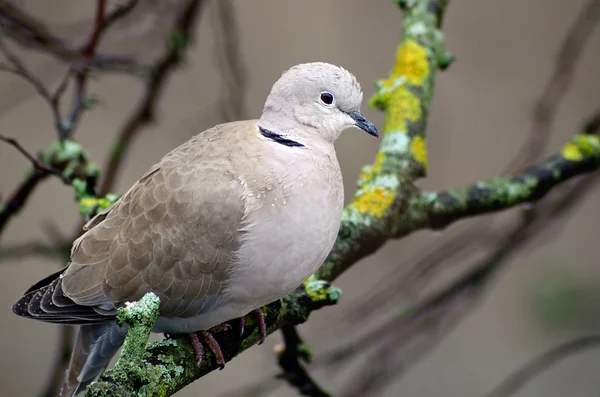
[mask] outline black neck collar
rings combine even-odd
[[[260,126],[258,126],[260,133],[265,137],[277,143],[290,147],[304,147],[304,145],[298,142],[293,140],[287,139],[275,132],[266,129]]]

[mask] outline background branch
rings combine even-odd
[[[514,372],[496,388],[484,397],[508,397],[515,394],[534,378],[562,360],[568,357],[593,348],[598,348],[600,345],[600,335],[591,335],[578,338],[560,345],[544,353],[530,361]]]
[[[275,348],[278,359],[278,364],[283,371],[279,376],[287,381],[293,387],[297,389],[300,395],[312,397],[328,397],[331,395],[324,391],[310,376],[299,360],[309,363],[311,359],[310,347],[303,342],[295,326],[291,325],[286,325],[281,328],[281,332],[283,337],[283,344],[279,345]]]
[[[98,192],[102,196],[110,191],[130,145],[136,134],[144,127],[154,121],[156,104],[172,70],[180,64],[185,50],[192,40],[195,22],[204,4],[204,0],[189,0],[177,16],[167,42],[167,50],[151,67],[145,90],[136,108],[120,130],[102,172],[103,179]]]
[[[80,61],[82,51],[87,45],[80,46],[74,45],[53,35],[43,22],[29,14],[12,2],[2,1],[0,5],[0,30],[1,34],[26,48],[44,52],[68,63]],[[144,67],[135,60],[130,58],[108,54],[97,54],[88,60],[88,64],[98,70],[122,72],[138,75],[143,74]],[[131,0],[117,6],[109,12],[105,22],[98,32],[100,34],[115,22],[125,16],[137,5],[139,0]]]
[[[558,52],[553,71],[540,97],[536,102],[532,127],[525,143],[510,165],[504,172],[508,174],[513,173],[519,169],[529,165],[538,159],[545,149],[552,130],[553,123],[559,107],[573,81],[575,69],[584,48],[588,42],[600,18],[600,0],[588,0],[579,12],[577,17],[568,30]]]

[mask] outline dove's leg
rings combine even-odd
[[[240,318],[240,329],[241,327],[240,335],[243,335],[244,331],[245,323],[245,317],[253,314],[256,318],[258,325],[259,334],[260,338],[259,345],[263,343],[266,338],[266,325],[263,311],[260,309],[256,309]]]
[[[213,336],[209,331],[199,331],[192,333],[188,334],[189,337],[198,361],[198,363],[202,361],[204,353],[204,349],[199,339],[199,335],[209,347],[214,354],[216,359],[217,364],[223,369],[225,365],[225,361],[224,356],[218,343]]]
[[[200,336],[209,347],[214,354],[218,365],[222,368],[224,368],[225,360],[219,344],[214,337],[211,332],[228,331],[232,326],[226,323],[222,323],[212,328],[208,331],[199,331],[188,334],[191,343],[198,361],[202,361],[204,353],[204,349],[200,340]],[[259,344],[263,343],[266,337],[266,326],[264,314],[261,309],[257,309],[240,318],[240,325],[241,331],[240,335],[243,335],[246,316],[253,315],[256,317],[260,339]]]

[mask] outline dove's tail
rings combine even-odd
[[[106,367],[111,359],[123,343],[126,335],[127,327],[119,327],[115,321],[116,311],[112,305],[103,301],[93,302],[98,304],[89,306],[78,304],[63,293],[62,286],[62,277],[63,269],[45,278],[27,290],[18,302],[13,305],[13,312],[19,316],[64,325],[80,325],[76,338],[62,394],[63,397],[80,396],[84,394],[85,389]]]
[[[75,341],[70,361],[61,395],[64,397],[78,396],[83,396],[86,387],[97,378],[109,363],[111,359],[123,343],[126,335],[126,327],[119,327],[115,322],[80,326]]]

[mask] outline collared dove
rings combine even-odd
[[[15,314],[47,322],[80,326],[65,383],[66,395],[79,395],[103,370],[124,341],[127,328],[116,325],[116,309],[152,290],[160,299],[160,315],[152,331],[173,334],[190,333],[195,350],[200,347],[196,332],[211,340],[206,330],[230,320],[240,318],[290,293],[319,268],[332,248],[339,229],[344,200],[342,177],[333,144],[343,130],[355,126],[377,137],[378,131],[359,111],[363,95],[357,79],[343,68],[321,62],[298,65],[283,73],[270,92],[260,119],[222,124],[200,133],[167,154],[132,186],[116,203],[90,220],[84,227],[85,233],[73,243],[69,266],[32,286],[13,307]],[[220,349],[211,345],[223,365]]]

